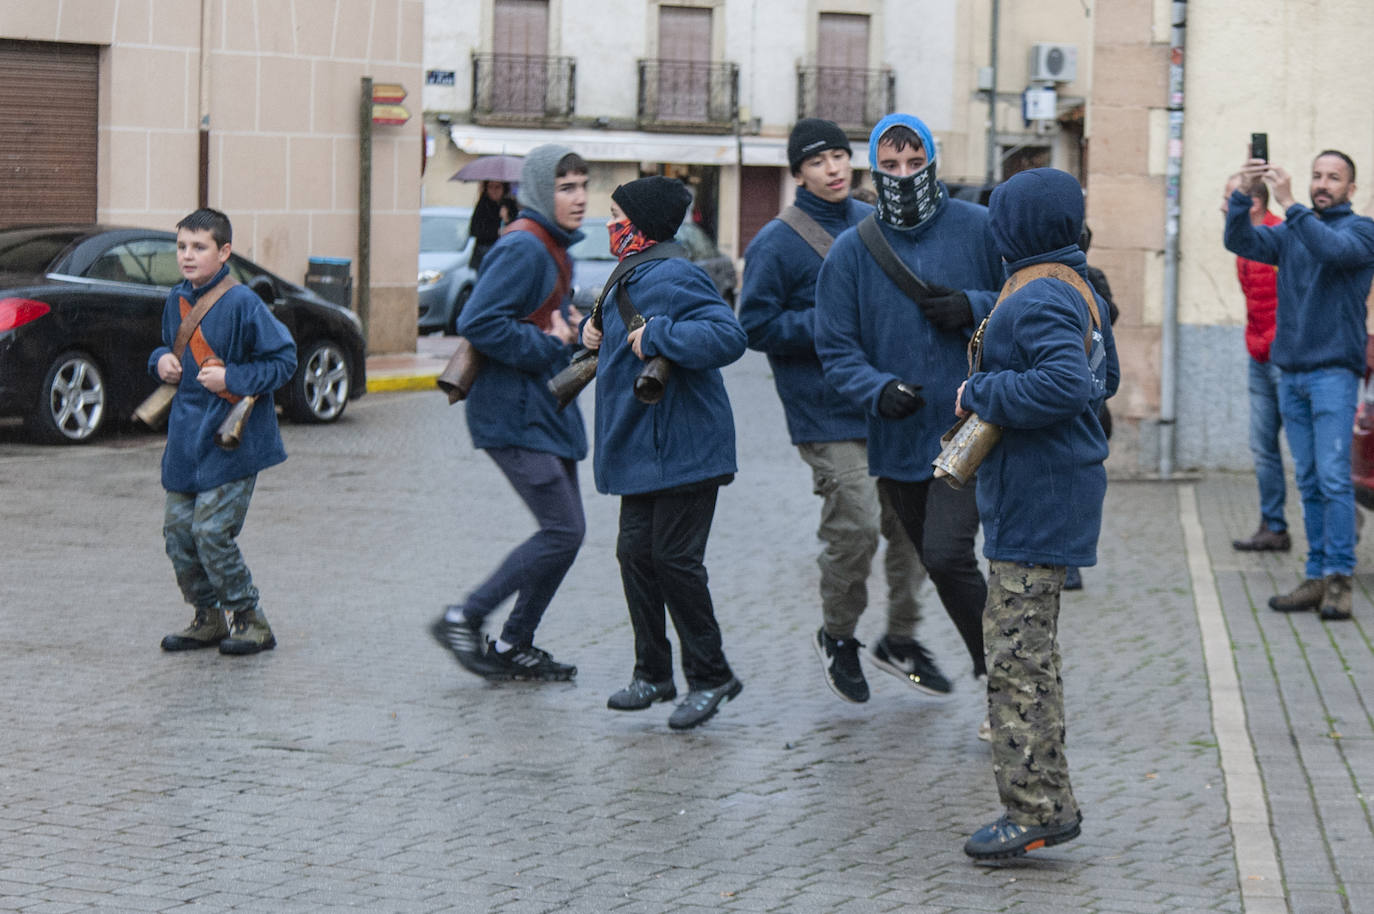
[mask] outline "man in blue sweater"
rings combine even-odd
[[[1269,606],[1280,613],[1319,610],[1323,620],[1350,619],[1356,528],[1354,492],[1350,476],[1352,432],[1360,379],[1365,369],[1366,299],[1374,272],[1374,220],[1354,214],[1349,202],[1355,190],[1355,164],[1345,153],[1328,149],[1314,159],[1310,187],[1311,209],[1295,201],[1288,172],[1262,159],[1249,159],[1241,170],[1246,187],[1262,180],[1285,213],[1285,222],[1272,226],[1254,226],[1249,217],[1251,198],[1242,187],[1230,195],[1224,238],[1226,248],[1238,256],[1279,267],[1276,328],[1269,359],[1279,368],[1279,409],[1294,460],[1309,548],[1304,581],[1292,592],[1270,598]]]
[[[1107,479],[1103,463],[1109,452],[1099,408],[1117,389],[1119,370],[1106,302],[1088,286],[1086,257],[1078,245],[1085,208],[1080,184],[1066,172],[1043,168],[1021,172],[993,191],[989,206],[992,229],[1011,279],[985,326],[978,369],[961,385],[953,403],[959,416],[971,412],[1002,429],[1002,437],[977,472],[977,497],[990,573],[983,627],[987,654],[989,715],[994,772],[1005,815],[972,835],[964,851],[977,859],[1010,857],[1077,837],[1082,819],[1070,785],[1064,749],[1065,729],[1057,629],[1066,567],[1094,565]]]
[[[855,627],[868,602],[867,581],[881,532],[888,541],[885,564],[889,595],[887,631],[875,649],[875,659],[907,654],[920,616],[917,592],[925,572],[888,499],[882,497],[868,471],[865,416],[861,407],[845,398],[826,382],[815,346],[815,289],[820,267],[833,238],[872,212],[872,207],[851,198],[851,148],[847,135],[833,122],[810,117],[795,124],[788,141],[788,158],[797,189],[794,204],[760,230],[747,249],[739,316],[751,348],[767,354],[793,443],[812,471],[815,493],[824,498],[818,536],[825,545],[818,559],[823,625],[812,638],[830,688],[843,699],[855,702],[868,701],[869,689],[860,665]],[[908,674],[888,661],[881,667],[906,679]],[[931,688],[924,678],[908,680],[915,686]]]
[[[569,148],[550,144],[532,149],[524,158],[520,186],[520,217],[486,254],[475,290],[460,316],[458,329],[486,359],[465,402],[467,423],[474,447],[486,451],[536,519],[540,530],[509,553],[492,574],[458,605],[453,605],[432,625],[432,633],[466,669],[489,680],[567,681],[575,677],[577,667],[559,662],[532,643],[536,627],[580,549],[586,531],[576,464],[588,454],[585,426],[575,402],[561,412],[545,384],[572,359],[576,337],[576,315],[567,305],[572,265],[565,249],[580,239],[586,204],[587,164]],[[482,632],[484,620],[513,594],[516,602],[497,640],[488,644]]]
[[[816,346],[829,384],[865,411],[869,470],[890,500],[969,651],[976,677],[985,673],[981,617],[987,589],[973,549],[979,520],[972,490],[957,490],[933,479],[932,461],[940,451],[940,436],[954,423],[953,394],[967,372],[966,347],[974,321],[989,312],[1002,276],[1001,262],[988,231],[986,210],[974,204],[952,199],[935,176],[936,146],[927,125],[911,115],[893,114],[880,121],[870,135],[870,156],[878,199],[875,224],[879,239],[917,280],[922,292],[909,296],[876,258],[862,236],[864,225],[846,231],[835,241],[819,273],[816,296]],[[915,640],[900,654],[885,659],[933,691],[949,692],[949,683],[922,646]]]

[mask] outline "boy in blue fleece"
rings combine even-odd
[[[163,538],[183,596],[196,612],[188,628],[165,637],[160,646],[169,652],[218,646],[220,654],[252,654],[275,647],[276,640],[258,603],[259,594],[235,540],[241,530],[259,471],[286,460],[271,395],[291,378],[296,366],[296,347],[287,329],[272,315],[258,295],[229,276],[232,230],[228,217],[208,207],[193,212],[176,225],[178,261],[184,280],[172,289],[163,308],[162,331],[164,343],[149,356],[148,372],[178,387],[168,418],[167,440],[162,462],[162,484],[167,491]],[[250,414],[237,450],[224,450],[214,444],[213,435],[236,401],[249,394],[264,399]],[[183,353],[170,351],[180,324],[205,294],[220,294],[221,284],[228,284],[200,323]]]
[[[1019,173],[993,191],[989,204],[991,228],[1010,274],[1032,265],[1055,264],[1068,278],[1034,278],[1005,295],[985,323],[980,368],[960,386],[954,402],[959,416],[972,412],[1003,429],[1002,438],[978,469],[976,491],[990,573],[983,627],[988,671],[988,701],[994,771],[1005,814],[970,837],[964,852],[976,858],[1010,857],[1077,837],[1082,819],[1070,786],[1064,750],[1065,729],[1057,631],[1060,596],[1067,566],[1093,566],[1107,481],[1103,463],[1109,451],[1098,408],[1118,387],[1119,370],[1106,303],[1086,285],[1086,257],[1078,246],[1084,209],[1081,185],[1067,172],[1043,168]]]
[[[796,123],[788,139],[788,158],[797,187],[793,209],[767,223],[752,240],[746,253],[739,316],[751,348],[767,353],[792,442],[812,471],[814,491],[824,499],[817,536],[825,545],[818,559],[823,625],[811,636],[828,685],[840,698],[857,703],[869,700],[869,688],[860,663],[855,628],[868,603],[867,581],[880,534],[888,540],[884,563],[888,587],[887,629],[881,641],[902,644],[911,641],[921,614],[917,595],[925,571],[893,508],[868,472],[864,410],[827,384],[814,342],[816,283],[825,254],[793,226],[793,221],[810,219],[829,241],[874,211],[871,206],[851,198],[851,148],[847,135],[833,122],[809,117]],[[886,643],[877,649],[889,653]]]
[[[1366,333],[1366,299],[1374,272],[1374,220],[1354,213],[1349,202],[1355,191],[1355,164],[1345,153],[1328,149],[1314,159],[1310,187],[1312,209],[1295,202],[1287,170],[1260,159],[1249,159],[1241,171],[1245,188],[1262,179],[1285,212],[1285,222],[1272,226],[1254,226],[1249,218],[1250,196],[1239,187],[1230,194],[1224,240],[1227,249],[1240,257],[1278,267],[1276,326],[1269,359],[1279,368],[1279,408],[1295,467],[1309,549],[1303,582],[1292,592],[1270,598],[1269,607],[1278,612],[1318,611],[1325,620],[1347,620],[1352,615],[1352,577],[1355,566],[1356,514],[1351,469],[1352,432],[1360,381],[1365,369]]]
[[[570,362],[576,337],[574,310],[568,305],[571,262],[565,249],[583,237],[579,229],[585,213],[588,168],[584,160],[566,147],[550,144],[537,147],[524,156],[519,194],[522,207],[519,217],[484,257],[478,282],[460,317],[458,329],[486,359],[464,404],[473,447],[486,451],[538,522],[539,529],[511,552],[485,580],[432,624],[431,633],[467,670],[489,680],[568,681],[576,675],[576,666],[559,662],[533,643],[537,626],[580,549],[586,530],[576,465],[588,452],[584,423],[575,402],[560,412],[546,382]],[[497,640],[489,642],[482,630],[485,619],[513,594],[516,602]]]
[[[974,551],[979,517],[973,493],[934,480],[931,462],[940,451],[940,436],[955,422],[952,395],[967,373],[966,346],[975,318],[988,313],[1001,280],[1001,263],[987,229],[987,210],[975,204],[953,199],[935,176],[935,142],[926,124],[908,114],[890,114],[871,133],[869,149],[878,199],[875,224],[898,258],[926,284],[926,292],[915,302],[884,272],[854,228],[837,238],[819,273],[816,296],[816,347],[830,385],[866,411],[869,470],[892,503],[969,652],[975,677],[984,673],[981,615],[988,591]],[[880,641],[871,655],[874,662],[929,692],[948,693],[952,687],[923,646],[913,638],[908,642]]]
[[[594,470],[598,491],[622,496],[616,553],[635,639],[635,666],[631,684],[608,699],[610,709],[632,711],[675,698],[671,648],[665,629],[665,606],[677,633],[689,694],[668,718],[671,729],[689,729],[706,721],[743,689],[726,660],[708,583],[704,555],[720,486],[730,483],[736,470],[733,415],[719,369],[739,359],[747,345],[744,331],[706,273],[683,256],[642,262],[602,302],[600,327],[591,319],[582,324],[583,345],[598,350]],[[654,176],[620,186],[612,193],[611,250],[622,259],[672,238],[692,199],[681,182]],[[671,360],[671,371],[661,400],[651,405],[639,401],[632,391],[646,360],[657,356]],[[622,304],[637,313],[647,321],[631,330],[621,312]]]

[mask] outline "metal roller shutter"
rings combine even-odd
[[[98,86],[98,47],[86,45],[0,40],[0,226],[63,222],[95,222],[97,203]]]

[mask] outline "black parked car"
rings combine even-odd
[[[146,370],[148,355],[161,344],[161,312],[170,287],[181,281],[173,233],[149,229],[74,225],[0,229],[0,416],[22,416],[36,438],[53,443],[78,443],[88,440],[113,421],[123,421],[158,383]],[[365,393],[365,345],[359,320],[350,312],[280,278],[245,259],[232,254],[229,266],[234,277],[258,293],[292,334],[297,344],[298,371],[276,397],[288,417],[301,422],[332,422],[341,416],[349,400]]]

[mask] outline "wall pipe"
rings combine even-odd
[[[1161,335],[1161,364],[1159,438],[1159,475],[1165,479],[1173,476],[1175,461],[1178,375],[1179,218],[1183,144],[1184,104],[1184,56],[1187,0],[1175,0],[1171,4],[1171,23],[1168,110],[1168,153],[1166,173],[1166,207],[1163,304]]]
[[[989,185],[996,181],[997,165],[997,131],[996,110],[998,75],[998,38],[1000,14],[1000,0],[992,0],[991,7],[990,38],[990,59],[991,83],[988,92],[987,139],[985,177],[985,183]]]

